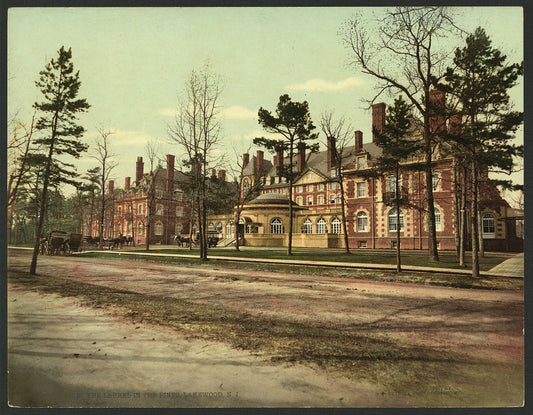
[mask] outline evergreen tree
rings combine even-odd
[[[36,274],[37,259],[41,234],[46,213],[46,207],[51,176],[54,170],[62,182],[74,184],[75,166],[58,159],[58,156],[67,155],[78,158],[82,152],[87,151],[87,145],[79,141],[86,129],[76,123],[78,113],[86,111],[90,107],[86,100],[77,98],[81,83],[79,79],[79,72],[74,72],[71,49],[66,50],[61,46],[57,58],[50,61],[40,73],[40,79],[35,83],[43,95],[43,102],[33,104],[39,113],[35,129],[37,133],[42,133],[41,137],[35,140],[35,144],[41,147],[45,153],[44,173],[38,219],[36,227],[34,250],[30,268],[30,274]]]
[[[280,172],[281,176],[287,179],[289,186],[289,237],[287,254],[292,256],[293,211],[292,202],[293,186],[293,182],[297,174],[294,169],[294,160],[295,148],[301,149],[305,148],[315,152],[318,148],[318,144],[308,146],[307,141],[316,139],[319,133],[314,133],[315,127],[312,122],[307,101],[301,102],[293,102],[287,94],[283,94],[279,99],[276,110],[276,115],[261,107],[258,112],[258,123],[269,133],[278,135],[280,138],[272,139],[260,137],[254,139],[254,144],[262,146],[269,150],[277,152],[282,151],[288,153],[289,163],[287,166],[283,166]]]
[[[394,101],[394,105],[388,108],[388,113],[386,117],[384,130],[381,132],[377,130],[374,131],[378,139],[377,144],[382,148],[383,152],[381,156],[377,158],[371,173],[379,178],[384,176],[389,179],[393,177],[394,190],[385,192],[384,202],[389,205],[394,207],[396,214],[396,258],[397,272],[401,272],[401,208],[408,206],[408,201],[405,197],[405,193],[402,189],[401,182],[402,163],[408,160],[413,154],[420,150],[420,143],[414,140],[411,134],[412,117],[410,109],[401,96]]]
[[[523,63],[508,64],[506,56],[493,47],[490,39],[482,28],[477,28],[474,33],[468,36],[464,48],[456,48],[454,60],[455,68],[448,68],[445,79],[446,83],[441,89],[456,97],[460,109],[458,113],[463,121],[461,133],[455,136],[456,141],[464,152],[466,161],[469,165],[471,189],[471,206],[470,210],[472,239],[472,276],[479,277],[479,256],[481,236],[479,230],[479,200],[480,184],[482,180],[488,180],[487,172],[491,169],[509,173],[513,171],[515,157],[522,156],[523,148],[512,143],[515,133],[523,120],[523,113],[512,110],[509,94],[509,90],[516,85],[523,72]],[[512,185],[511,181],[507,183],[508,187]]]

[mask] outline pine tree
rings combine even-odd
[[[35,127],[37,133],[42,133],[41,137],[35,140],[35,144],[44,149],[46,156],[38,220],[36,228],[34,250],[29,274],[35,275],[36,271],[39,244],[46,212],[47,199],[51,176],[54,171],[62,182],[74,184],[75,166],[57,158],[58,156],[69,155],[76,158],[80,157],[81,153],[87,150],[88,146],[80,141],[85,129],[76,123],[78,113],[86,111],[90,107],[86,100],[77,98],[81,83],[79,79],[79,72],[74,72],[71,49],[66,50],[61,46],[57,58],[50,61],[40,73],[40,79],[35,83],[43,95],[44,100],[33,105],[40,114]]]
[[[263,137],[254,138],[254,144],[259,145],[276,152],[282,151],[288,153],[289,161],[288,166],[283,166],[280,172],[281,176],[287,179],[289,186],[289,231],[287,255],[292,255],[293,211],[292,203],[293,183],[296,176],[294,169],[294,162],[295,148],[301,149],[306,148],[316,152],[318,145],[308,145],[307,141],[316,139],[319,133],[314,133],[315,127],[311,119],[307,101],[301,102],[294,102],[286,93],[279,98],[276,110],[276,115],[261,107],[258,112],[258,121],[268,133],[276,134],[281,137],[277,139],[270,139]]]
[[[461,134],[457,135],[456,140],[464,152],[464,156],[470,170],[471,196],[471,206],[470,210],[472,238],[472,276],[479,277],[479,259],[480,243],[479,226],[479,192],[481,179],[491,169],[509,173],[514,169],[514,158],[522,156],[523,148],[512,143],[514,134],[523,121],[523,113],[512,110],[509,94],[509,90],[516,85],[519,77],[523,72],[523,63],[507,64],[505,55],[493,47],[490,39],[482,28],[477,28],[474,33],[468,36],[464,48],[456,48],[454,60],[455,68],[448,68],[445,79],[446,83],[441,89],[456,97],[460,109],[459,114],[463,121]]]
[[[396,214],[396,260],[397,272],[401,272],[401,208],[409,205],[405,197],[405,192],[402,191],[401,182],[402,163],[409,159],[413,154],[420,150],[420,142],[414,141],[411,135],[412,131],[411,125],[412,115],[409,107],[401,96],[394,101],[394,105],[388,108],[384,130],[381,132],[377,130],[374,131],[378,139],[377,144],[382,148],[383,152],[381,156],[376,159],[372,173],[377,177],[393,177],[395,189],[389,195],[388,188],[384,202],[389,205],[394,207]]]

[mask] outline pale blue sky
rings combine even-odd
[[[113,172],[118,187],[123,187],[124,176],[134,176],[136,156],[144,156],[146,141],[159,140],[161,154],[172,153],[180,160],[180,149],[168,140],[167,125],[172,122],[177,95],[193,69],[200,69],[207,59],[222,81],[223,89],[220,102],[222,131],[220,151],[233,158],[233,148],[244,150],[254,137],[264,134],[257,122],[257,111],[261,106],[273,110],[281,94],[287,93],[295,100],[309,101],[312,119],[318,127],[320,115],[326,108],[351,118],[354,128],[363,131],[365,142],[371,140],[371,117],[362,100],[374,97],[374,80],[347,66],[349,55],[338,34],[341,24],[358,10],[369,14],[378,10],[369,8],[327,8],[12,8],[8,15],[8,117],[18,111],[22,119],[31,119],[32,104],[42,98],[34,83],[39,73],[62,45],[72,48],[75,68],[79,70],[82,85],[79,96],[87,98],[92,108],[79,119],[88,131],[85,138],[90,144],[96,136],[96,127],[100,126],[113,131],[112,147],[119,165]],[[521,8],[461,8],[456,20],[459,26],[471,32],[477,26],[484,27],[496,46],[505,52],[513,62],[523,60],[523,20]],[[80,174],[96,164],[87,154],[77,163]],[[516,109],[523,110],[523,93],[521,85],[512,94]],[[459,39],[449,39],[450,49],[463,45]],[[516,140],[523,142],[521,131]],[[514,180],[521,181],[520,174]]]

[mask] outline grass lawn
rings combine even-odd
[[[392,250],[352,250],[352,254],[346,255],[343,250],[335,249],[293,248],[293,256],[287,256],[287,249],[256,249],[246,247],[240,250],[215,248],[208,250],[208,255],[217,256],[255,258],[300,260],[312,262],[317,261],[324,261],[348,263],[396,264],[396,252]],[[429,262],[427,251],[402,251],[402,264],[405,265],[461,269],[455,257],[455,252],[439,252],[440,262]],[[480,270],[487,271],[510,257],[509,254],[495,253],[486,253],[484,258],[480,258]],[[153,253],[172,253],[199,256],[199,249],[190,250],[185,248],[165,249],[155,249],[149,251]],[[466,270],[471,267],[471,254],[467,252],[466,261]]]

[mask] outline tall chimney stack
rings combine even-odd
[[[114,180],[109,180],[108,183],[108,193],[109,195],[113,195],[114,189]]]
[[[381,133],[384,131],[385,123],[385,111],[386,107],[385,103],[380,103],[371,105],[372,111],[372,140],[374,144],[379,140],[374,130],[376,130]]]
[[[260,173],[263,171],[264,165],[264,152],[260,150],[257,151],[256,160],[256,172]]]
[[[226,171],[221,169],[221,170],[218,171],[218,179],[221,179],[219,180],[225,181],[226,179]]]
[[[439,133],[444,132],[446,127],[446,118],[443,112],[445,109],[445,104],[446,100],[445,93],[437,89],[430,90],[430,121],[429,119],[430,127],[430,131],[434,133],[438,132]]]
[[[250,155],[248,153],[244,153],[242,157],[243,161],[243,169],[246,168],[246,167],[249,163]]]
[[[130,188],[131,181],[131,177],[126,177],[125,179],[125,183],[124,188],[125,190],[129,190]]]
[[[135,175],[136,184],[139,185],[142,180],[144,172],[143,171],[144,166],[143,159],[141,156],[137,157],[136,168],[136,177]]]
[[[297,162],[297,169],[298,173],[300,173],[304,170],[305,166],[305,160],[306,154],[305,147],[305,143],[302,142],[298,147]]]
[[[354,136],[355,134],[355,145],[354,152],[357,154],[361,152],[362,152],[363,146],[363,135],[362,131],[355,131]]]
[[[327,171],[331,170],[335,163],[335,147],[336,141],[335,137],[328,137],[327,140]]]
[[[175,156],[170,154],[167,154],[166,159],[167,163],[166,176],[166,189],[168,199],[173,197],[174,185],[174,168]]]

